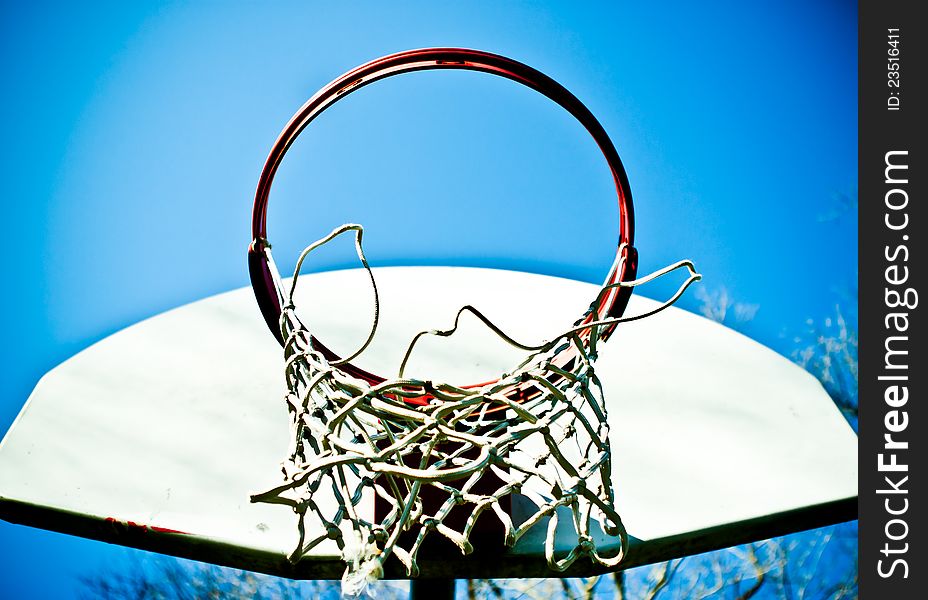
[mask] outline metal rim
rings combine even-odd
[[[404,73],[423,70],[451,69],[483,72],[507,78],[535,90],[558,104],[578,120],[595,140],[606,160],[615,181],[619,210],[617,253],[625,253],[624,260],[615,262],[603,285],[634,280],[637,270],[637,254],[634,248],[634,217],[631,193],[624,167],[614,145],[602,126],[585,105],[563,86],[537,70],[522,63],[499,55],[472,49],[448,48],[426,48],[392,54],[364,64],[344,74],[324,87],[308,100],[290,120],[274,144],[266,161],[257,186],[252,215],[252,240],[247,254],[252,285],[259,307],[272,334],[283,345],[279,322],[282,308],[286,302],[278,271],[271,256],[266,221],[270,190],[275,174],[286,153],[303,130],[317,117],[340,99],[377,80]],[[632,292],[632,287],[620,287],[600,298],[599,313],[610,318],[622,317]],[[386,380],[346,362],[340,368],[375,385]],[[314,337],[313,346],[329,360],[339,360],[339,356]],[[614,325],[603,328],[600,337],[605,340],[614,329]]]

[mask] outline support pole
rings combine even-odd
[[[410,582],[410,600],[454,600],[456,579],[412,579]]]

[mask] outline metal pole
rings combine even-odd
[[[412,579],[410,582],[410,600],[454,600],[456,579]]]

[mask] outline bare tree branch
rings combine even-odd
[[[626,600],[626,579],[625,570],[613,573],[613,579],[616,590],[616,600]]]

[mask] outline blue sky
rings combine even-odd
[[[510,56],[545,71],[574,92],[605,125],[626,164],[635,200],[643,272],[682,258],[694,259],[710,292],[725,288],[737,301],[760,306],[744,332],[788,355],[807,318],[818,320],[856,303],[857,53],[856,2],[696,2],[690,3],[525,3],[407,4],[398,10],[371,3],[114,3],[85,7],[4,3],[0,9],[0,58],[3,74],[1,183],[10,246],[2,314],[0,432],[7,430],[38,378],[59,362],[109,333],[163,310],[248,283],[245,262],[252,194],[266,153],[287,119],[316,89],[353,66],[386,53],[431,45],[477,47]],[[597,281],[610,266],[616,211],[609,176],[595,146],[578,125],[546,100],[507,81],[471,73],[419,73],[384,82],[355,94],[324,115],[293,148],[274,187],[269,224],[276,255],[288,268],[298,249],[346,220],[365,223],[367,254],[375,264],[464,264],[507,267]],[[78,573],[124,558],[128,550],[0,523],[0,576],[8,592],[28,590],[41,596],[74,594]],[[320,255],[322,268],[352,265],[350,246]],[[666,281],[645,292],[657,296],[672,290]],[[695,311],[700,301],[690,293],[681,305]]]

